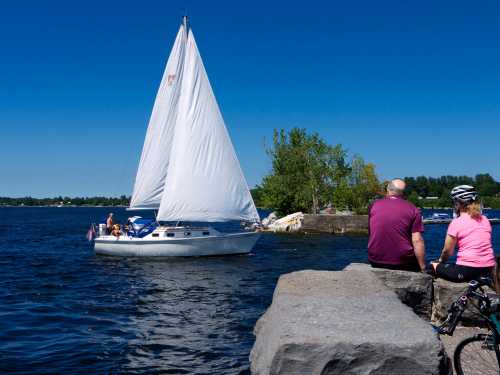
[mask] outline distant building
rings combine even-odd
[[[423,197],[419,196],[418,199],[421,200],[438,200],[439,198],[440,197],[433,196]]]

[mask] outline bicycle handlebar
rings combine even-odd
[[[464,294],[459,297],[457,301],[453,302],[448,311],[448,315],[445,321],[439,326],[435,328],[439,334],[443,334],[452,335],[466,308],[470,298],[474,298],[478,300],[480,304],[476,307],[482,316],[492,309],[492,302],[486,293],[482,290],[481,286],[492,286],[492,278],[483,277],[478,280],[473,280],[469,282],[469,286]],[[479,288],[480,292],[477,292]]]

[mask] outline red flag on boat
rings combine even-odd
[[[95,226],[91,225],[87,233],[87,237],[88,241],[92,241],[92,240],[95,236],[95,232],[94,227]]]

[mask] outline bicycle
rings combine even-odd
[[[448,315],[446,319],[437,329],[438,333],[452,336],[458,323],[461,318],[463,313],[468,306],[472,306],[484,320],[488,329],[487,333],[480,333],[462,340],[456,347],[453,357],[454,368],[458,375],[470,375],[474,374],[489,375],[500,375],[500,323],[498,319],[497,313],[500,313],[500,303],[498,297],[492,298],[483,290],[486,285],[492,287],[493,283],[492,279],[487,277],[482,277],[477,280],[471,281],[465,293],[459,297],[457,301],[453,302],[448,311]]]

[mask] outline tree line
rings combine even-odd
[[[101,196],[89,197],[64,197],[60,196],[52,198],[42,198],[24,197],[18,198],[0,197],[0,206],[57,206],[61,205],[82,206],[128,206],[130,201],[130,197],[123,195],[119,197],[105,197]]]
[[[275,129],[271,145],[266,147],[266,151],[271,160],[271,171],[251,193],[258,207],[272,209],[283,215],[299,211],[310,213],[317,213],[323,208],[331,206],[338,210],[349,210],[358,213],[366,213],[371,202],[385,194],[387,181],[380,181],[376,173],[375,164],[367,163],[359,154],[349,158],[347,150],[340,144],[330,145],[316,133],[308,134],[305,129],[294,128],[287,132]],[[407,182],[406,197],[419,207],[428,207],[432,208],[451,207],[450,191],[454,186],[466,184],[475,186],[482,198],[485,207],[500,209],[500,184],[490,174],[479,174],[474,177],[462,176],[444,176],[436,178],[423,176],[403,178]]]
[[[283,215],[299,211],[310,213],[319,213],[323,208],[331,207],[337,210],[348,210],[358,213],[366,213],[369,205],[372,201],[383,196],[387,182],[381,182],[377,175],[375,165],[367,162],[359,155],[350,156],[347,150],[340,144],[330,145],[316,133],[309,134],[306,129],[294,128],[289,131],[275,130],[273,135],[272,143],[264,148],[271,161],[271,171],[251,192],[257,207],[272,209]],[[481,196],[485,206],[500,209],[500,184],[490,174],[479,174],[474,177],[463,176],[421,177],[405,177],[407,198],[419,207],[451,207],[452,203],[449,194],[454,186],[466,184],[475,186]],[[0,197],[0,206],[52,206],[63,205],[86,206],[129,206],[130,197],[123,195],[119,197],[73,197],[35,198],[30,197],[16,198]]]
[[[316,133],[308,134],[305,129],[293,128],[288,133],[283,130],[275,130],[271,145],[266,147],[266,151],[272,162],[272,170],[252,192],[254,200],[259,207],[271,208],[282,214],[287,214],[299,211],[313,213],[319,213],[322,208],[331,206],[338,210],[352,210],[358,213],[366,212],[368,203],[380,193],[380,182],[376,174],[374,164],[366,163],[360,155],[355,155],[349,159],[347,150],[339,144],[333,146],[329,144]]]
[[[453,187],[464,184],[474,186],[478,192],[482,199],[484,206],[497,209],[500,208],[500,182],[497,182],[491,175],[487,174],[478,174],[474,177],[464,176],[452,176],[448,175],[435,178],[422,176],[418,177],[406,177],[403,179],[407,182],[407,187],[406,191],[408,199],[420,207],[451,207],[453,203],[450,197],[450,192]]]

